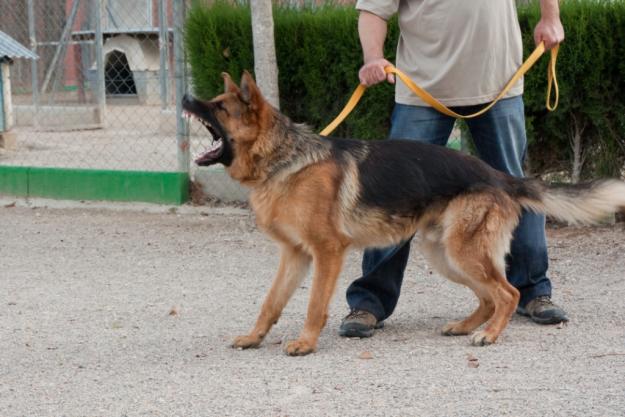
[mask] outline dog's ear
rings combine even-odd
[[[240,90],[238,86],[234,82],[229,74],[225,72],[222,72],[221,75],[224,80],[224,89],[225,93],[239,93]]]
[[[244,71],[242,76],[241,83],[241,99],[253,109],[259,109],[264,105],[264,100],[260,91],[251,75],[248,71]]]

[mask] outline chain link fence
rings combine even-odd
[[[0,147],[0,165],[19,166],[151,171],[188,171],[190,155],[202,148],[201,140],[208,141],[207,133],[198,126],[189,127],[181,115],[180,100],[187,88],[182,29],[189,0],[1,0],[0,29],[39,56],[36,60],[14,59],[10,65],[12,113],[11,146]]]

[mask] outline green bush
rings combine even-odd
[[[583,127],[582,143],[586,158],[583,176],[618,175],[625,160],[625,72],[625,5],[623,1],[570,0],[562,3],[561,16],[567,38],[561,47],[558,63],[558,79],[560,87],[560,102],[557,112],[546,112],[545,103],[547,56],[543,58],[528,74],[525,81],[525,101],[532,170],[540,173],[569,169],[572,159],[570,140],[577,125],[578,131]],[[304,122],[319,130],[329,123],[340,111],[358,83],[358,69],[363,61],[357,31],[357,12],[351,7],[333,5],[313,8],[274,7],[275,34],[278,65],[281,109],[295,121]],[[197,0],[190,11],[186,25],[186,46],[196,95],[210,98],[222,92],[223,84],[220,73],[226,70],[237,80],[244,69],[254,70],[250,8],[219,1],[207,7]],[[334,135],[367,139],[384,138],[388,131],[394,90],[386,84],[369,89],[352,115],[335,131]],[[537,3],[519,7],[519,16],[526,54],[533,50],[533,28],[540,16]],[[392,19],[385,47],[386,57],[393,62],[398,35],[397,22]]]
[[[526,76],[524,96],[530,142],[530,154],[536,170],[541,172],[570,167],[572,156],[570,141],[577,128],[582,137],[582,149],[586,157],[584,176],[618,176],[625,160],[625,79],[623,75],[625,68],[625,1],[572,1],[562,2],[561,16],[566,38],[560,49],[557,69],[560,88],[560,100],[558,110],[549,113],[545,109],[545,98],[547,61],[546,57]],[[536,4],[519,9],[519,17],[524,37],[524,45],[527,52],[533,45],[532,30],[541,15]]]

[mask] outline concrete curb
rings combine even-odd
[[[193,174],[193,180],[201,186],[204,193],[217,198],[222,201],[227,202],[244,202],[248,201],[249,191],[229,176],[222,165],[215,165],[208,167],[197,167]]]
[[[195,206],[187,204],[182,206],[132,202],[85,201],[63,200],[58,200],[42,198],[28,198],[0,195],[0,207],[4,207],[11,206],[36,209],[40,208],[102,210],[125,212],[164,213],[173,213],[185,215],[204,215],[209,214],[247,217],[251,214],[250,210],[241,208],[226,207]]]

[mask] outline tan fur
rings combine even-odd
[[[504,257],[509,250],[508,246],[518,222],[519,212],[518,204],[502,193],[498,196],[496,191],[486,194],[476,194],[452,200],[445,212],[441,223],[443,228],[442,238],[439,244],[444,254],[447,266],[452,272],[453,276],[448,276],[451,280],[459,282],[474,291],[480,302],[478,309],[470,317],[459,323],[446,326],[443,333],[454,334],[466,334],[481,325],[484,321],[489,320],[485,330],[474,334],[472,338],[473,344],[480,345],[493,343],[506,326],[518,303],[521,294],[506,280]]]

